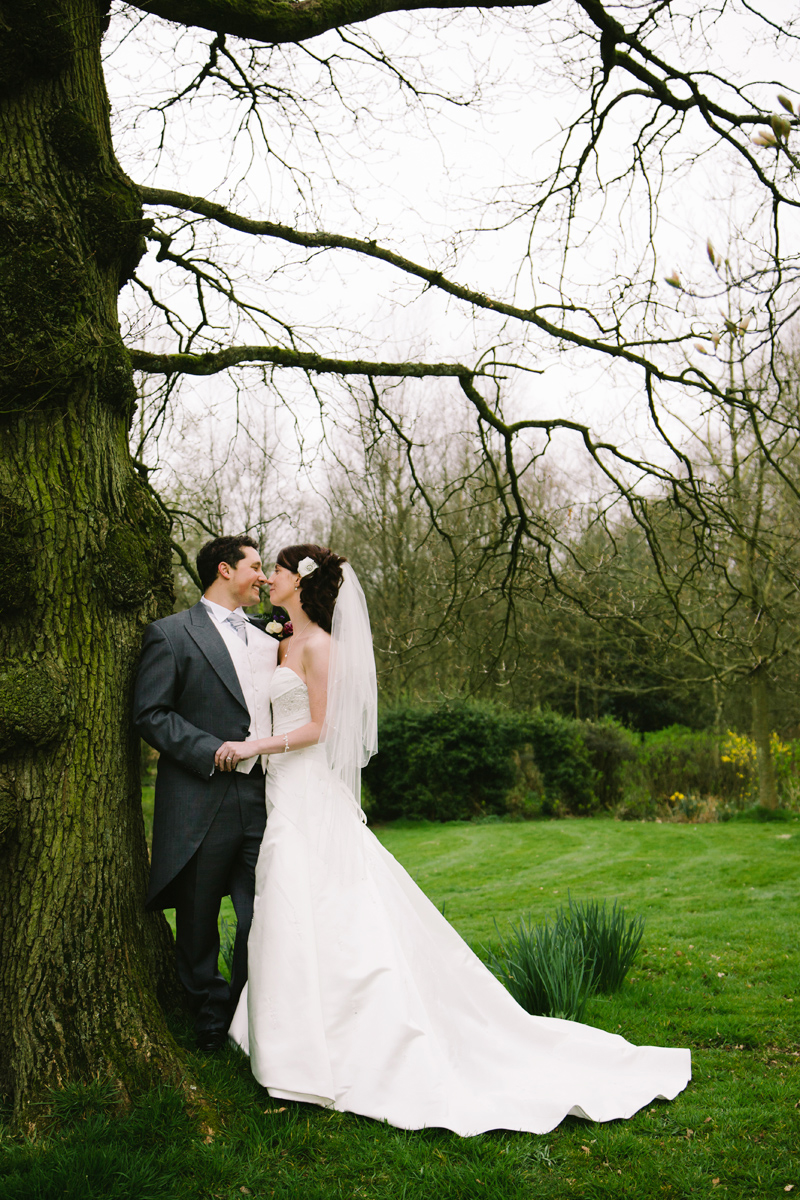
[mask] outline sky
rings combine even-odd
[[[370,238],[486,293],[525,305],[563,299],[600,313],[613,293],[633,328],[645,310],[637,273],[659,280],[648,301],[666,333],[710,330],[719,323],[719,281],[706,256],[706,238],[726,253],[733,229],[745,229],[751,242],[766,235],[752,224],[755,205],[751,185],[732,159],[693,119],[662,149],[654,232],[643,180],[630,189],[616,179],[630,162],[635,104],[610,120],[594,183],[573,218],[574,250],[564,263],[562,213],[551,203],[533,228],[530,214],[565,145],[565,130],[586,105],[585,44],[570,31],[575,7],[564,0],[537,10],[478,14],[406,14],[381,17],[359,29],[330,33],[301,48],[261,49],[252,60],[245,44],[227,39],[232,58],[219,58],[219,74],[181,103],[167,103],[194,79],[213,35],[187,32],[118,4],[105,46],[116,145],[123,168],[138,182],[212,198],[246,215]],[[219,304],[212,307],[209,342],[285,343],[288,322],[301,342],[325,354],[476,362],[489,348],[529,371],[505,371],[504,412],[511,418],[557,414],[584,421],[630,450],[662,455],[642,403],[641,376],[536,336],[518,322],[503,322],[426,291],[388,266],[366,264],[347,252],[310,257],[277,241],[255,246],[248,238],[223,234],[216,249],[236,280],[237,292],[262,309],[260,331]],[[325,474],[327,437],[346,421],[347,404],[332,386],[321,397],[281,372],[277,391],[253,368],[230,379],[188,380],[151,456],[179,477],[209,444],[228,445],[240,420],[268,442],[287,491],[301,476],[299,442],[305,447],[311,481]],[[721,18],[708,6],[674,4],[687,14],[678,51],[667,28],[658,31],[666,53],[688,66],[750,81],[749,99],[776,111],[780,79],[800,78],[790,59],[795,43],[770,41],[768,27],[745,15],[743,4],[726,4]],[[405,413],[443,411],[454,428],[468,420],[455,384],[407,387]],[[140,266],[140,277],[193,320],[193,290],[177,272],[164,274],[152,251]],[[151,349],[176,349],[174,335],[145,317],[127,288],[122,305],[130,342]],[[693,397],[664,393],[665,420],[681,439],[701,415]],[[554,465],[580,489],[590,479],[572,438],[555,440]],[[241,96],[245,72],[262,85],[260,125]],[[676,269],[697,295],[675,312],[676,293],[663,280]],[[426,97],[420,103],[391,71],[373,66],[378,48]],[[795,18],[785,0],[772,0],[765,14],[776,22]],[[731,101],[730,90],[709,77],[709,89]],[[191,233],[199,254],[206,234],[197,226]],[[185,232],[174,243],[184,252],[191,243]],[[617,9],[628,24],[634,5]],[[784,243],[793,251],[791,222]]]

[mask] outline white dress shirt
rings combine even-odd
[[[214,626],[226,645],[236,672],[250,717],[250,726],[246,740],[263,738],[271,735],[269,691],[271,677],[277,663],[277,641],[252,624],[243,609],[239,607],[233,611],[243,617],[248,624],[246,644],[227,619],[233,614],[231,610],[203,596],[201,602],[208,611]],[[240,761],[235,770],[241,773],[249,773],[256,762],[258,755]],[[266,768],[266,756],[262,756],[262,765]]]

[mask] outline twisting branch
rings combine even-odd
[[[511,317],[532,325],[553,338],[636,365],[661,381],[694,387],[720,397],[724,395],[714,382],[691,364],[678,373],[668,371],[619,343],[590,337],[553,322],[542,314],[554,305],[523,308],[449,280],[441,271],[422,265],[379,245],[374,241],[323,232],[309,233],[270,221],[258,221],[242,217],[213,202],[173,191],[138,185],[145,204],[164,205],[205,216],[229,228],[253,235],[277,238],[292,244],[314,249],[346,249],[394,266],[408,276],[419,278],[430,286],[463,301],[472,307]],[[673,346],[690,340],[695,335],[688,333],[682,336],[652,340],[652,346]],[[559,311],[595,317],[587,311],[562,304]],[[446,373],[457,375],[470,372],[454,370]]]
[[[199,575],[189,559],[185,551],[181,545],[173,539],[171,539],[171,545],[182,566],[200,592],[204,590]]]

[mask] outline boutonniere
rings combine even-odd
[[[270,619],[265,626],[265,632],[279,640],[281,640],[292,635],[292,624],[288,619],[288,615],[282,610],[278,610],[274,609]]]

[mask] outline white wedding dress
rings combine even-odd
[[[512,998],[362,822],[357,803],[329,770],[322,745],[270,757],[266,788],[268,821],[257,867],[255,913],[249,941],[249,981],[231,1025],[230,1036],[250,1057],[254,1075],[273,1097],[310,1102],[371,1117],[403,1128],[444,1127],[466,1137],[497,1128],[545,1134],[569,1114],[600,1121],[629,1117],[654,1098],[673,1099],[691,1077],[689,1050],[634,1046],[616,1035],[570,1021],[530,1016]],[[305,685],[290,668],[278,667],[271,686],[275,733],[289,732],[311,719]]]

